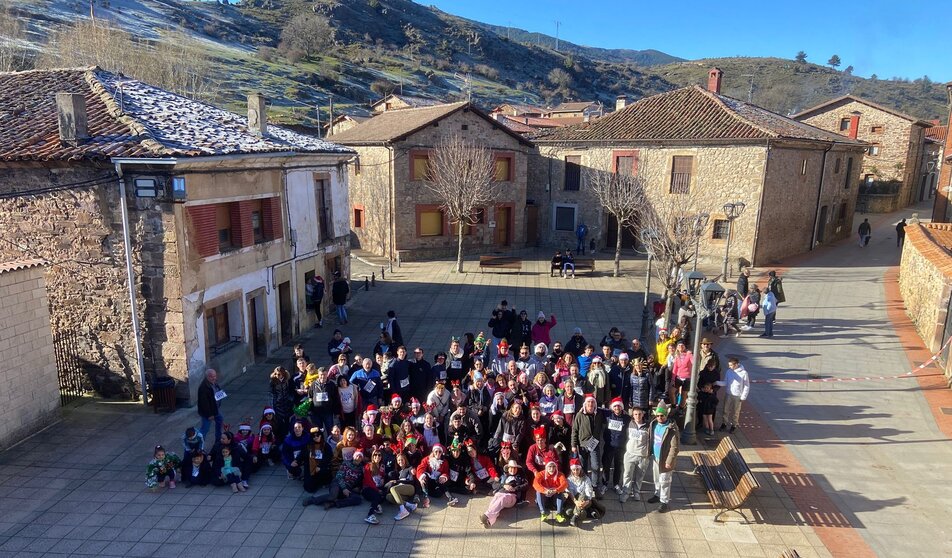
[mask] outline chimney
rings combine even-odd
[[[619,111],[623,109],[627,106],[627,102],[628,100],[627,95],[622,94],[617,96],[616,98],[615,111]]]
[[[64,143],[76,144],[88,138],[88,125],[85,101],[83,94],[59,92],[56,95],[57,113],[60,141]]]
[[[854,111],[850,116],[848,136],[851,139],[857,139],[858,135],[860,116],[859,112]]]
[[[267,119],[266,98],[260,93],[253,93],[248,96],[248,126],[251,131],[259,136],[263,136],[267,134]]]
[[[723,72],[719,68],[715,67],[709,71],[708,78],[708,82],[707,89],[711,92],[717,94],[721,94],[721,85]]]

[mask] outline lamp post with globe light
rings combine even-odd
[[[696,428],[698,379],[700,360],[698,356],[700,348],[701,331],[704,318],[713,314],[719,300],[725,291],[724,287],[713,281],[707,281],[702,273],[694,271],[688,274],[685,279],[685,285],[688,293],[695,305],[696,317],[693,345],[692,364],[689,390],[686,407],[684,427],[681,440],[685,444],[697,444]]]

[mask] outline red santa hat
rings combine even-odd
[[[266,422],[260,426],[260,430],[262,431],[266,430],[264,429],[272,430],[272,427],[270,423]]]
[[[438,450],[442,453],[445,453],[445,449],[443,445],[438,443],[432,446],[431,451],[432,452]]]
[[[593,402],[597,402],[594,393],[584,394],[584,402],[589,402],[587,401],[592,400]]]
[[[376,406],[372,404],[371,404],[369,405],[368,405],[365,412],[368,414],[376,414],[380,411],[378,411]]]
[[[245,431],[250,432],[251,430],[251,426],[248,422],[243,422],[239,424],[238,428],[239,432],[241,431]]]
[[[623,401],[621,397],[616,397],[612,399],[610,403],[610,407],[615,407],[616,405],[620,407],[624,407],[624,405]]]
[[[359,455],[362,459],[364,456],[364,454],[362,450],[358,449],[354,451],[352,455],[352,459],[356,459]]]
[[[464,444],[467,448],[476,446],[476,442],[471,438],[466,438],[464,442]]]
[[[393,404],[398,401],[402,404],[402,398],[399,394],[395,393],[394,393],[391,398],[391,403]],[[396,406],[400,406],[398,405],[393,405]]]
[[[582,466],[581,461],[577,458],[572,458],[569,463],[570,468],[574,469],[575,468],[581,468]]]
[[[418,407],[421,405],[419,400],[417,398],[413,397],[411,397],[410,403],[411,407],[417,406]]]
[[[546,431],[544,426],[540,426],[534,429],[533,430],[533,436],[536,437],[540,437],[545,438],[546,436]]]
[[[263,411],[262,415],[271,414],[276,414],[273,408],[269,407],[266,407]]]
[[[564,413],[560,410],[555,410],[549,415],[553,418],[558,417],[564,419],[565,417]]]

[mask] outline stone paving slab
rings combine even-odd
[[[156,415],[137,404],[89,401],[64,411],[64,420],[0,455],[0,556],[332,556],[336,558],[381,553],[394,557],[465,556],[531,557],[626,556],[776,556],[792,546],[804,557],[831,556],[741,434],[734,438],[764,487],[751,502],[754,524],[744,525],[731,513],[723,524],[713,524],[713,512],[697,478],[691,475],[689,451],[683,451],[673,486],[673,510],[664,516],[649,510],[645,503],[606,498],[607,516],[601,523],[586,522],[579,528],[540,524],[533,504],[506,511],[492,530],[486,531],[478,520],[489,498],[463,498],[460,507],[447,508],[439,502],[401,522],[392,521],[393,507],[386,507],[379,526],[363,524],[364,507],[326,511],[300,507],[301,485],[287,479],[282,467],[268,467],[252,477],[248,493],[232,495],[227,488],[180,488],[150,492],[144,488],[144,471],[153,445],[160,443],[178,453],[181,433],[198,422],[194,408]],[[482,330],[491,308],[504,297],[519,307],[555,313],[561,320],[552,337],[565,340],[577,324],[596,342],[613,324],[635,333],[640,325],[643,261],[625,260],[625,277],[613,278],[604,274],[568,280],[548,277],[548,254],[528,254],[523,274],[449,273],[450,262],[406,264],[369,292],[357,293],[350,307],[350,322],[344,329],[358,348],[369,352],[377,334],[377,325],[389,308],[397,311],[407,342],[424,346],[429,354],[445,347],[450,334]],[[241,375],[225,379],[229,396],[222,405],[227,422],[234,424],[247,417],[258,417],[267,400],[267,375],[275,365],[291,362],[287,347]],[[334,319],[323,329],[315,329],[299,339],[315,361],[323,358]],[[599,269],[609,269],[609,262],[599,261]]]

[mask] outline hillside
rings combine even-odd
[[[445,100],[468,98],[487,108],[506,100],[548,105],[567,100],[594,99],[613,107],[615,97],[622,92],[636,98],[692,83],[704,83],[707,69],[716,64],[725,71],[725,93],[747,99],[748,74],[755,74],[754,102],[783,114],[850,91],[923,118],[944,118],[945,90],[937,84],[863,79],[818,66],[779,59],[741,58],[684,61],[657,51],[594,48],[561,41],[557,52],[554,37],[467,20],[408,0],[244,0],[234,5],[183,0],[95,0],[96,22],[110,22],[151,49],[169,37],[166,28],[173,27],[208,59],[201,76],[209,100],[240,112],[247,92],[259,89],[272,100],[276,120],[314,126],[319,106],[321,121],[326,123],[332,99],[335,113],[365,111],[368,103],[391,91]],[[29,55],[20,66],[49,63],[49,38],[90,13],[88,4],[78,0],[18,0],[4,17],[15,19],[16,25],[0,25],[0,34],[10,35],[12,27],[22,26],[21,34],[5,45],[27,45]],[[289,47],[281,32],[301,13],[326,19],[333,38],[309,53]],[[99,64],[109,67],[121,53],[111,52],[106,59],[69,59],[72,64]],[[133,67],[126,70],[143,79],[151,78]]]
[[[893,80],[869,79],[850,75],[819,65],[775,58],[754,58],[742,57],[697,60],[657,66],[650,69],[664,79],[678,85],[706,82],[708,69],[715,65],[723,70],[722,93],[745,101],[750,91],[751,75],[753,79],[752,101],[756,104],[785,115],[798,112],[832,98],[847,94],[853,94],[890,107],[925,120],[938,119],[945,121],[948,117],[948,103],[946,89],[942,84],[918,80],[914,82]]]

